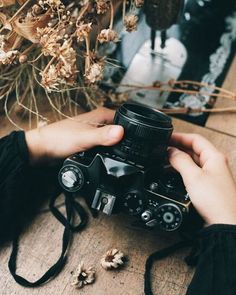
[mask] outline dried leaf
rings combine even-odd
[[[8,19],[7,15],[1,12],[0,13],[0,22],[1,22],[3,26],[2,28],[9,30],[12,30],[12,27],[8,20]]]
[[[15,0],[0,0],[0,8],[10,6],[15,4]]]
[[[19,17],[15,19],[12,23],[13,29],[14,27],[15,32],[26,39],[30,40],[33,43],[38,43],[39,41],[39,39],[37,35],[37,28],[41,28],[45,27],[48,23],[50,19],[50,15],[51,11],[49,9],[46,13],[40,16],[39,16],[37,20],[31,20],[33,21],[28,20],[24,22],[22,21],[22,17]]]
[[[15,32],[14,31],[9,34],[9,35],[5,37],[5,41],[4,50],[6,51],[13,50],[19,48],[23,40],[23,37],[20,36]]]

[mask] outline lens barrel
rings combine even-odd
[[[165,158],[170,137],[173,130],[172,121],[170,117],[159,111],[138,104],[124,103],[117,111],[114,118],[114,124],[123,126],[125,132],[124,137],[121,142],[113,147],[113,152],[122,158],[137,163],[135,164],[146,165],[154,164],[158,161],[163,161]]]

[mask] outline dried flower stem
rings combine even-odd
[[[37,57],[30,61],[27,62],[29,63],[34,63],[40,59],[43,55],[43,53],[40,53]]]
[[[9,115],[8,110],[7,104],[8,106],[9,93],[5,96],[4,109],[5,113],[7,118],[12,125],[13,123],[13,127],[14,125],[17,129],[22,130],[23,130],[22,128],[13,121]]]
[[[81,19],[87,11],[90,6],[90,2],[88,0],[88,3],[86,5],[81,8],[83,9],[81,9],[76,21],[76,26],[78,26]]]
[[[114,17],[114,9],[113,2],[114,1],[110,0],[110,8],[111,12],[110,21],[109,29],[113,30],[111,29],[113,29]]]
[[[196,95],[200,93],[200,94],[209,96],[214,97],[219,97],[232,99],[236,100],[236,94],[232,92],[229,92],[227,91],[228,94],[216,93],[201,92],[194,90],[179,89],[171,88],[165,88],[161,86],[155,86],[151,85],[145,86],[134,85],[126,84],[121,84],[120,86],[129,88],[133,88],[132,89],[127,91],[128,92],[139,89],[153,90],[156,91],[165,92],[182,93]]]
[[[21,55],[25,55],[29,53],[32,49],[36,47],[37,45],[38,44],[34,43],[32,44],[24,50],[21,54]]]
[[[123,23],[124,23],[126,12],[126,0],[123,0],[123,4],[122,13],[122,17]]]
[[[55,56],[51,58],[51,59],[45,68],[43,72],[46,73],[52,63],[55,61],[56,57]]]
[[[158,109],[158,110],[163,112],[167,114],[184,114],[201,113],[232,113],[236,112],[236,107],[229,107],[225,108],[218,108],[208,109],[200,108],[196,109],[186,108],[177,108],[173,109],[163,108]]]
[[[232,95],[232,92],[223,88],[219,87],[209,84],[201,82],[194,81],[188,80],[182,80],[180,81],[175,81],[174,85],[175,84],[176,85],[181,84],[179,85],[183,84],[194,85],[201,87],[213,88],[211,89],[216,90],[220,92],[228,93],[228,94]],[[167,86],[167,83],[166,84]]]
[[[89,69],[90,67],[90,38],[89,36],[85,36],[86,50],[85,65],[85,72],[86,74]]]
[[[99,41],[98,38],[99,33],[97,33],[97,35],[95,45],[95,49],[94,47],[95,52],[98,52]],[[98,20],[98,28],[97,32],[100,32],[102,29],[102,25],[100,20]]]

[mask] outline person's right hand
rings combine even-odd
[[[207,225],[216,224],[236,224],[236,186],[227,163],[226,157],[213,146],[210,142],[200,135],[194,134],[190,134],[174,133],[172,136],[169,151],[169,160],[171,164],[181,175],[192,202],[195,208],[205,221]]]

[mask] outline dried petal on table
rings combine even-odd
[[[117,268],[123,265],[125,261],[125,257],[123,253],[117,249],[112,249],[108,251],[107,251],[105,255],[103,256],[101,260],[101,264],[104,269],[109,270],[115,268]]]
[[[77,288],[81,288],[88,284],[92,284],[95,280],[95,271],[93,267],[85,268],[83,263],[80,263],[77,268],[73,273],[71,284],[71,285],[76,287]]]

